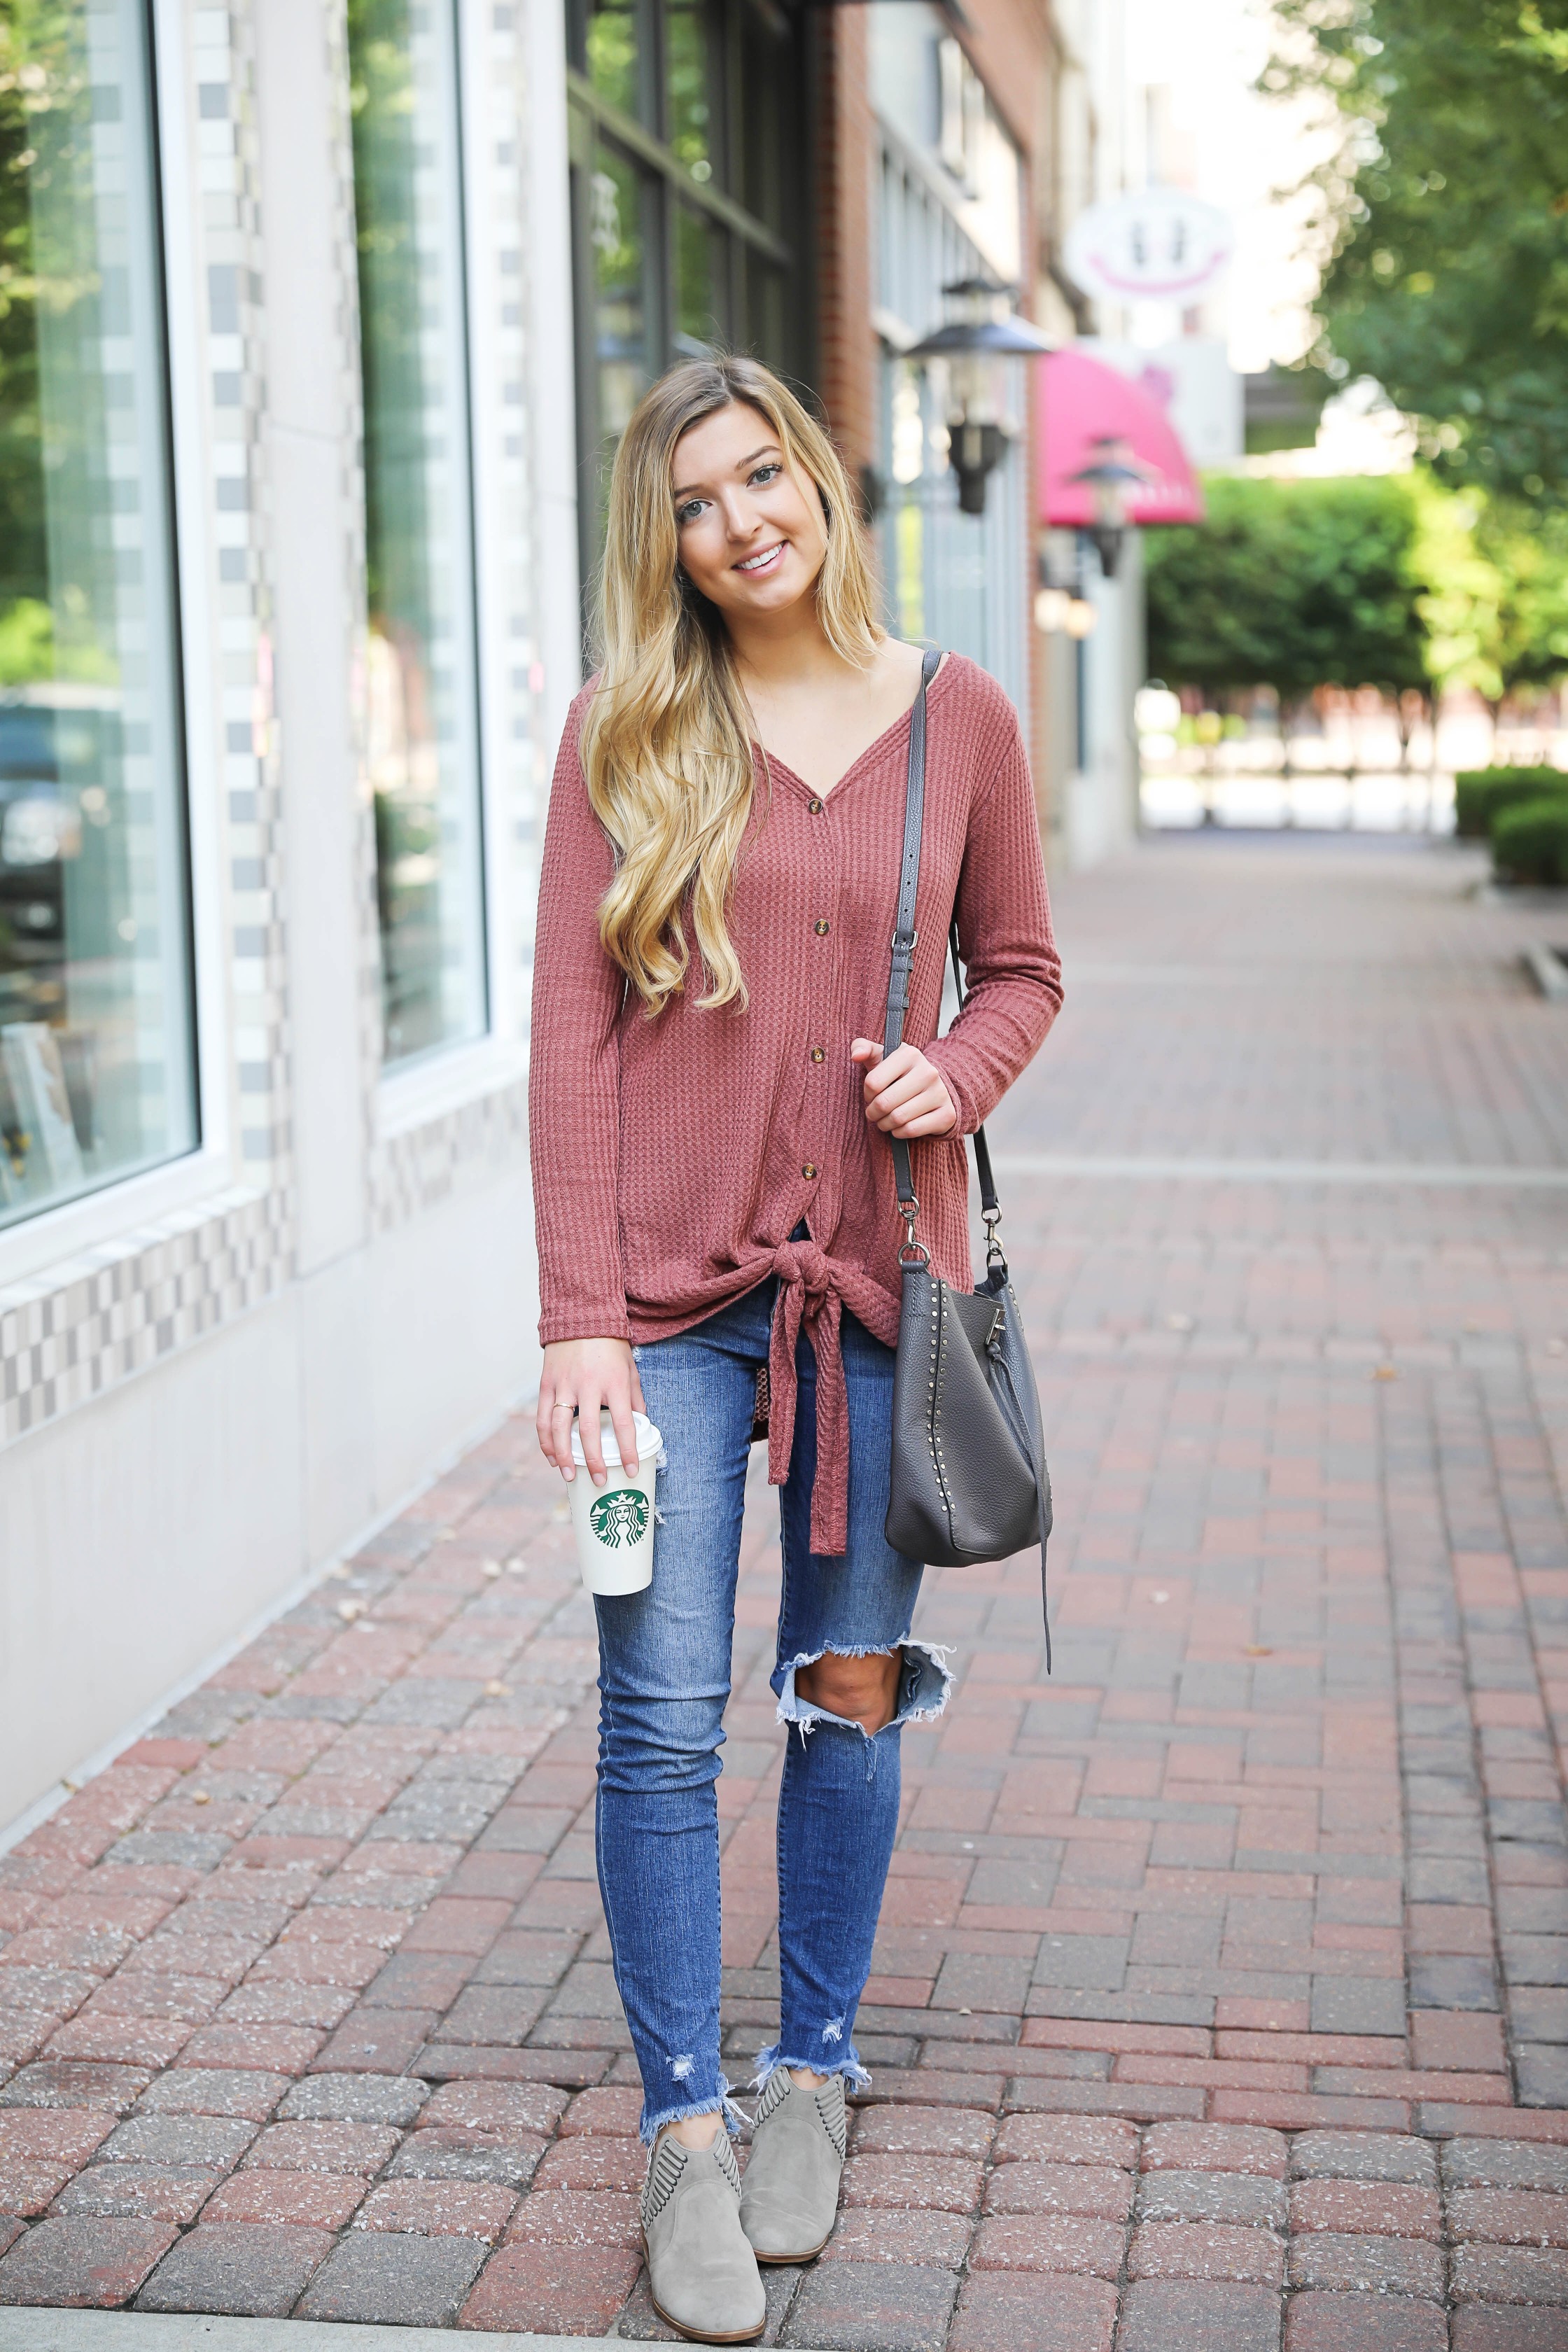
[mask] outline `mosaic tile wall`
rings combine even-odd
[[[206,487],[212,558],[205,591],[216,600],[228,963],[231,1107],[241,1181],[194,1206],[0,1290],[0,1448],[173,1355],[276,1294],[292,1276],[294,1240],[279,764],[283,757],[272,697],[273,579],[267,540],[265,304],[277,294],[263,282],[253,34],[255,0],[191,9],[186,19],[195,84],[187,104],[202,216],[194,224],[206,299],[205,378],[213,478]],[[483,89],[485,120],[466,126],[485,163],[477,185],[491,223],[471,297],[502,373],[499,399],[480,404],[479,488],[500,544],[491,586],[501,593],[508,663],[488,662],[485,687],[496,713],[489,741],[506,750],[489,857],[505,865],[503,956],[524,969],[531,927],[536,824],[548,748],[538,738],[539,656],[532,635],[532,479],[527,423],[526,253],[522,163],[527,124],[524,55],[514,6],[465,0],[464,39],[483,45],[468,86]],[[362,914],[360,1090],[373,1232],[384,1234],[461,1190],[526,1164],[525,1085],[516,1076],[437,1118],[381,1142],[375,1134],[381,1035],[373,835],[367,798],[361,821],[357,897]],[[360,395],[343,0],[322,0],[321,24],[339,104],[335,139],[342,413],[356,413]],[[345,470],[342,559],[349,568],[357,643],[344,651],[355,677],[363,611],[363,506],[355,458]]]

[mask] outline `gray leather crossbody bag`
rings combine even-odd
[[[1039,1401],[1020,1313],[998,1234],[1000,1212],[984,1128],[973,1136],[986,1240],[986,1278],[972,1292],[959,1291],[936,1276],[917,1234],[918,1209],[909,1143],[890,1138],[898,1201],[906,1235],[900,1251],[901,1305],[895,1373],[890,1496],[885,1533],[896,1550],[931,1565],[966,1565],[1001,1559],[1039,1543],[1043,1605],[1046,1609],[1046,1546],[1052,1524],[1051,1493],[1043,1448]],[[928,650],[910,723],[903,849],[884,1035],[884,1057],[901,1044],[916,940],[915,915],[921,856],[926,757],[927,690],[941,656]],[[965,998],[956,921],[949,940],[961,1007]],[[1050,1668],[1049,1613],[1046,1623],[1047,1665]]]

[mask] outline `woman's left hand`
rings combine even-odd
[[[905,1140],[951,1134],[958,1126],[957,1108],[938,1069],[921,1051],[906,1043],[883,1060],[881,1045],[868,1038],[855,1038],[850,1048],[851,1059],[865,1071],[863,1087],[868,1121],[883,1132]]]

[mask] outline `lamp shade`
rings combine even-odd
[[[910,361],[953,357],[975,351],[1002,356],[1038,357],[1054,352],[1057,347],[1023,320],[1012,317],[1000,320],[947,322],[900,355]]]
[[[1052,352],[1057,346],[1010,310],[1010,290],[981,278],[951,283],[943,289],[944,298],[954,306],[955,315],[901,355],[908,360],[952,359],[972,352],[1005,357],[1037,357]]]

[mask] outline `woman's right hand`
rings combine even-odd
[[[546,1345],[537,1411],[537,1434],[542,1452],[570,1484],[576,1473],[572,1452],[572,1426],[574,1413],[581,1423],[582,1444],[588,1470],[595,1486],[605,1486],[607,1476],[601,1443],[600,1410],[608,1409],[623,1464],[635,1465],[638,1458],[633,1412],[644,1409],[644,1400],[631,1346],[624,1339],[604,1337],[559,1341]]]

